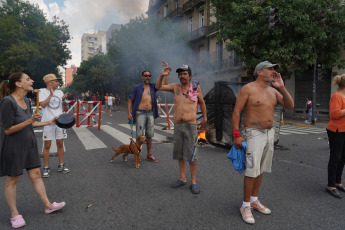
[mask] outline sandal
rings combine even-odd
[[[18,228],[22,227],[26,225],[26,223],[22,216],[23,215],[18,215],[14,217],[10,219],[10,221],[13,229],[14,228]]]
[[[170,186],[173,188],[177,188],[183,186],[187,184],[187,182],[184,182],[178,179],[178,180]]]

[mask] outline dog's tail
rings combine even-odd
[[[118,150],[113,147],[112,148],[114,152],[115,151],[116,152]]]

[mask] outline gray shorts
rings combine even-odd
[[[245,176],[255,178],[264,172],[271,172],[272,161],[274,148],[274,132],[275,134],[274,128],[268,129],[257,129],[253,128],[245,127],[244,132],[244,138],[247,143],[246,161],[246,165]]]
[[[181,160],[182,159],[189,162],[196,162],[197,160],[197,142],[198,138],[197,131],[197,126],[196,124],[186,123],[175,123],[174,126],[174,140],[173,155],[173,159],[177,160]]]

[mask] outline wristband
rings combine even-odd
[[[238,129],[234,130],[236,129],[233,129],[232,134],[233,138],[236,138],[241,137],[240,133]]]

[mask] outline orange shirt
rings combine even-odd
[[[109,102],[108,101],[108,96],[105,96],[105,103]]]
[[[340,116],[343,109],[345,109],[345,99],[342,94],[335,92],[332,96],[329,103],[330,107],[329,118],[329,122],[326,129],[336,132],[338,128],[338,132],[345,132],[345,116],[341,117]]]

